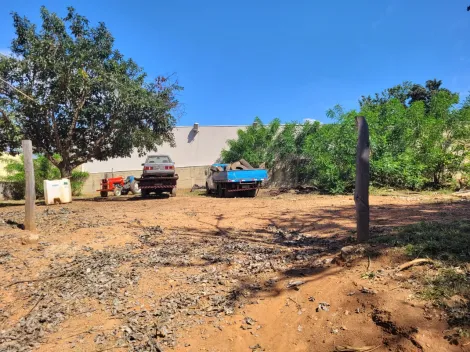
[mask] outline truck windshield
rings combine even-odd
[[[153,163],[157,164],[158,163],[171,163],[171,161],[169,157],[167,156],[149,156],[146,163]]]

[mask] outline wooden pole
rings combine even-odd
[[[32,232],[36,231],[35,216],[35,202],[36,198],[35,189],[35,181],[34,174],[33,161],[32,144],[30,140],[22,140],[22,146],[24,158],[25,180],[25,229]]]
[[[369,221],[370,217],[369,200],[369,182],[370,178],[369,169],[370,147],[369,142],[369,131],[366,119],[362,116],[355,117],[358,131],[358,136],[356,162],[356,178],[354,199],[356,207],[357,227],[357,242],[364,242],[369,240]]]

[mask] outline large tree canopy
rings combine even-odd
[[[67,15],[64,19],[42,7],[41,12],[42,26],[38,28],[26,18],[14,13],[13,20],[16,36],[11,45],[12,56],[0,58],[0,148],[13,152],[18,146],[18,140],[22,138],[31,139],[35,152],[43,154],[60,169],[62,176],[68,176],[75,167],[92,159],[105,160],[109,158],[130,156],[135,147],[142,153],[153,150],[164,142],[174,144],[172,130],[176,121],[173,113],[179,104],[174,93],[183,88],[161,76],[150,83],[143,71],[132,59],[126,59],[114,47],[114,38],[102,22],[92,28],[86,18],[76,13],[73,8],[68,8]],[[55,153],[60,155],[60,159],[54,158]]]

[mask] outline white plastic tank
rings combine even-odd
[[[71,184],[69,179],[62,179],[61,190],[61,203],[68,203],[72,202],[72,191]]]
[[[70,183],[70,179],[62,179],[60,180],[44,180],[44,192],[45,204],[49,205],[57,203],[70,203],[72,200],[72,192]]]

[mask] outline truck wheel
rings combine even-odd
[[[245,195],[248,197],[252,197],[252,198],[256,196],[257,192],[257,190],[255,189],[253,190],[249,190],[245,192]]]
[[[223,192],[223,197],[226,198],[230,198],[235,197],[235,193],[237,192],[229,192],[229,191],[226,187]]]
[[[100,194],[101,197],[108,197],[108,192],[106,191],[101,191]]]
[[[138,184],[134,179],[130,184],[130,189],[131,193],[135,195],[140,193],[141,192],[138,186]]]
[[[148,191],[149,190],[143,189],[141,191],[141,196],[145,198],[146,196],[147,198],[149,194]]]
[[[170,197],[176,197],[176,188],[172,188],[170,192]]]
[[[218,184],[217,187],[217,196],[221,198],[224,196],[224,193],[220,184]]]
[[[211,192],[209,188],[207,181],[205,187],[206,185],[206,194],[209,195],[211,194]]]

